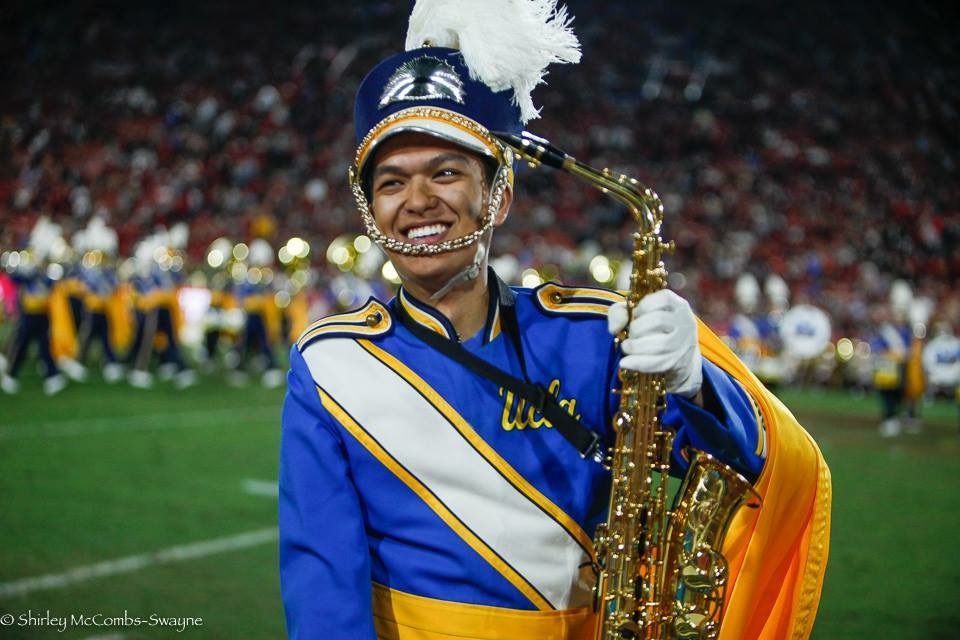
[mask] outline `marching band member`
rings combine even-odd
[[[513,155],[489,131],[517,132],[537,113],[529,96],[549,62],[579,60],[578,44],[563,10],[544,0],[467,2],[418,0],[411,21],[406,52],[388,57],[369,73],[358,90],[355,113],[358,147],[351,184],[370,237],[386,250],[402,281],[400,292],[388,303],[372,298],[361,308],[313,323],[293,348],[283,418],[280,475],[280,571],[289,635],[298,639],[592,638],[596,619],[592,603],[594,547],[587,532],[604,519],[611,474],[591,456],[595,441],[610,446],[618,368],[665,374],[668,396],[663,422],[678,432],[673,464],[684,470],[686,444],[712,452],[752,479],[764,505],[739,517],[730,535],[732,597],[727,606],[721,639],[807,638],[816,609],[826,557],[830,494],[828,470],[811,438],[675,293],[665,290],[644,297],[632,321],[619,293],[547,283],[535,289],[507,287],[487,266],[492,233],[507,218],[513,198]],[[610,333],[627,332],[620,352]]]
[[[17,324],[5,357],[5,370],[0,371],[0,389],[13,395],[19,391],[18,374],[25,361],[31,343],[36,343],[44,371],[43,391],[48,395],[55,395],[65,388],[67,381],[57,365],[55,356],[57,339],[70,343],[69,330],[72,324],[65,298],[53,296],[56,282],[47,272],[47,254],[60,232],[59,226],[50,222],[45,216],[41,216],[32,230],[27,250],[21,253],[22,258],[11,275],[17,287],[17,301],[18,305]]]
[[[154,355],[158,355],[164,376],[173,378],[175,386],[183,389],[196,383],[196,373],[185,366],[180,349],[179,330],[182,323],[182,316],[177,295],[178,287],[171,255],[186,246],[186,225],[171,228],[172,235],[162,231],[141,241],[136,250],[137,272],[131,282],[134,294],[137,327],[133,345],[128,356],[133,366],[128,379],[132,386],[147,389],[153,386],[153,374],[148,370]]]
[[[941,321],[934,324],[934,336],[924,345],[922,357],[923,365],[926,378],[933,393],[948,397],[952,396],[960,383],[960,339],[955,335],[949,322]]]
[[[234,314],[241,314],[233,290],[232,280],[229,273],[233,244],[229,239],[222,237],[215,240],[208,249],[206,263],[209,270],[207,274],[207,287],[210,294],[210,303],[204,315],[203,326],[204,335],[201,354],[201,370],[205,373],[211,373],[216,369],[221,341],[228,337],[232,343],[236,338],[236,328],[231,320]]]
[[[732,318],[729,337],[734,341],[734,350],[749,368],[766,384],[772,387],[783,381],[783,367],[780,358],[780,340],[776,321],[771,313],[763,313],[761,288],[756,277],[748,272],[740,276],[735,284],[734,295],[740,311]]]
[[[281,334],[284,347],[287,351],[310,324],[310,304],[308,293],[315,283],[316,277],[310,266],[309,254],[310,246],[298,236],[288,241],[284,248],[280,250],[280,260],[284,267],[275,279],[275,287],[277,291],[277,305],[282,313]]]
[[[132,343],[127,354],[127,363],[130,367],[128,382],[136,388],[147,389],[153,387],[153,374],[148,370],[153,351],[153,339],[156,329],[156,293],[157,285],[153,277],[153,253],[156,239],[151,235],[140,240],[135,249],[133,258],[136,265],[136,271],[131,276],[128,284],[134,311],[134,324],[135,328]]]
[[[921,323],[911,323],[910,311],[914,303],[914,296],[909,284],[899,279],[891,284],[889,308],[881,308],[876,311],[880,316],[877,332],[870,340],[871,352],[874,357],[874,386],[881,400],[882,420],[878,429],[880,436],[886,438],[897,436],[904,430],[914,433],[920,430],[918,406],[923,393],[922,350],[923,328]],[[901,422],[901,412],[906,414]]]
[[[272,270],[274,252],[268,242],[261,237],[251,241],[249,249],[249,268],[244,279],[235,286],[234,294],[245,315],[243,329],[232,360],[235,364],[232,377],[239,384],[245,380],[244,366],[249,355],[255,355],[260,359],[262,372],[261,383],[268,388],[278,388],[283,382],[283,373],[277,366],[274,351],[280,337],[280,311],[275,304]]]
[[[116,354],[116,330],[114,326],[118,320],[115,312],[117,291],[119,284],[113,264],[117,250],[117,233],[106,225],[101,217],[93,217],[84,232],[82,245],[75,248],[83,253],[80,263],[79,279],[83,284],[83,319],[80,325],[80,361],[85,364],[95,341],[99,344],[102,355],[102,374],[105,381],[112,383],[122,379],[125,371]]]

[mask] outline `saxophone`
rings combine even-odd
[[[666,399],[664,376],[619,369],[620,401],[614,420],[615,442],[605,461],[613,473],[607,521],[598,526],[594,539],[597,558],[595,600],[599,621],[596,640],[647,639],[682,639],[713,640],[719,635],[728,583],[728,564],[720,550],[733,515],[748,498],[759,500],[748,479],[703,451],[690,451],[690,467],[676,493],[670,490],[668,478],[674,433],[661,427],[660,418]],[[542,139],[525,132],[522,136],[497,133],[493,135],[533,166],[543,163],[582,178],[628,207],[641,229],[633,235],[632,270],[626,300],[629,318],[644,295],[665,288],[667,273],[660,256],[673,248],[660,237],[663,208],[658,196],[633,178],[595,169],[576,160]],[[616,338],[618,344],[628,335],[625,327]]]

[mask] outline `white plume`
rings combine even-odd
[[[74,233],[71,243],[74,249],[81,254],[91,249],[92,241],[87,230],[81,229]]]
[[[179,250],[185,250],[187,247],[189,235],[189,228],[187,224],[183,222],[180,222],[173,225],[168,232],[168,243],[171,248]]]
[[[92,250],[98,250],[110,255],[114,255],[117,249],[118,239],[116,231],[107,226],[103,218],[99,216],[93,216],[84,232],[85,248],[76,247],[79,251]]]
[[[755,310],[761,294],[760,287],[756,277],[749,273],[743,273],[737,280],[734,289],[734,295],[736,300],[740,306],[745,312],[749,313]]]
[[[405,49],[412,50],[426,45],[459,49],[473,79],[481,81],[495,91],[514,90],[514,103],[519,106],[523,123],[538,117],[539,111],[532,102],[531,91],[542,82],[549,63],[578,63],[581,56],[578,39],[570,28],[571,18],[563,6],[558,8],[556,0],[417,0],[410,18]]]
[[[892,282],[889,295],[891,307],[895,310],[906,312],[914,297],[913,291],[909,283],[899,279]]]
[[[269,243],[265,240],[261,238],[254,238],[249,245],[249,259],[251,266],[260,267],[266,267],[273,265],[273,251]]]
[[[60,225],[51,222],[47,216],[41,215],[37,220],[31,232],[27,247],[32,250],[37,257],[42,260],[47,259],[50,255],[54,246],[62,235]]]

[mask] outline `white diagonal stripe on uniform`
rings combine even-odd
[[[316,383],[332,397],[402,465],[427,487],[469,528],[528,581],[556,608],[567,608],[584,594],[573,592],[579,565],[588,559],[579,544],[563,527],[520,492],[471,446],[434,406],[398,375],[351,339],[337,338],[319,341],[305,349],[303,355]],[[379,398],[389,398],[390,402],[373,402],[369,396],[373,388]]]

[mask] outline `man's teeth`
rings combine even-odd
[[[435,235],[442,233],[447,229],[447,226],[442,224],[434,224],[436,225],[431,225],[419,227],[412,229],[408,232],[408,238],[412,240]]]

